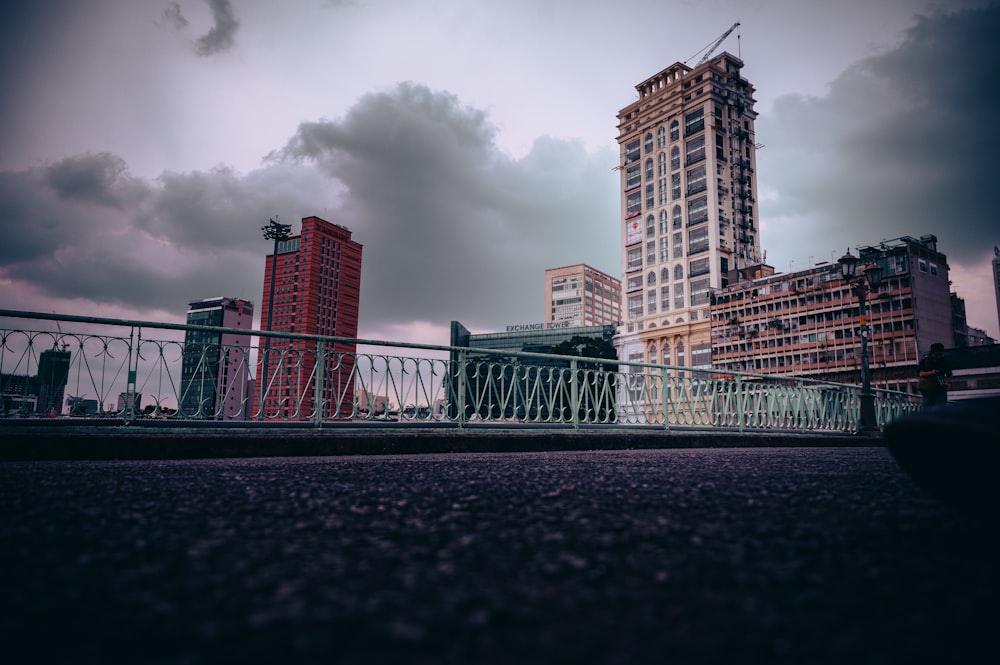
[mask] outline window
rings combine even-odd
[[[685,307],[684,290],[684,283],[674,283],[674,309],[681,309]]]
[[[676,170],[680,168],[680,150],[678,146],[674,146],[671,150],[671,159],[670,157],[671,170]]]
[[[665,205],[668,203],[667,192],[667,182],[666,178],[660,178],[658,182],[659,187],[658,190],[658,197],[659,205]]]
[[[708,213],[707,196],[702,196],[688,201],[688,225],[694,225],[708,220]]]
[[[679,281],[683,279],[683,268],[680,264],[674,267],[674,280]],[[680,289],[683,290],[683,287]]]
[[[656,306],[657,302],[655,289],[650,289],[647,294],[647,311],[650,315],[656,313]]]
[[[709,259],[707,258],[700,259],[694,260],[689,263],[689,277],[693,277],[710,273]],[[694,284],[692,284],[692,289],[694,289]]]
[[[661,271],[661,275],[660,276],[661,282],[665,283],[669,282],[670,278],[670,273],[668,268],[664,267]]]
[[[653,137],[652,133],[647,133],[645,137],[644,146],[644,152],[648,154],[648,153],[652,152],[653,148]]]
[[[625,186],[626,190],[631,189],[641,184],[641,173],[639,164],[637,164],[626,167],[626,182]]]
[[[667,233],[668,229],[668,216],[666,210],[660,210],[659,229],[659,233],[663,234]]]
[[[655,286],[656,282],[656,275],[655,271],[651,271],[647,274],[646,281],[647,286]]]
[[[656,255],[656,246],[655,242],[646,242],[646,248],[647,264],[651,264],[655,263]]]
[[[634,247],[627,250],[627,270],[637,269],[642,267],[642,262],[641,247]]]
[[[657,130],[657,148],[663,148],[666,144],[666,133],[665,128],[661,126]]]
[[[673,218],[672,229],[678,229],[682,228],[683,224],[682,210],[680,205],[675,205],[673,208]]]
[[[642,316],[643,312],[642,299],[642,294],[637,295],[630,295],[628,298],[628,310],[630,318],[634,319]]]
[[[928,267],[927,262],[923,259],[919,259],[918,262],[919,271],[924,273],[928,272]]]
[[[669,244],[668,246],[669,238],[665,235],[660,237],[659,242],[659,260],[661,263],[665,262],[669,260]]]
[[[709,250],[709,233],[707,227],[704,226],[692,229],[688,232],[688,256]],[[705,268],[706,273],[709,269],[707,263],[707,259],[705,259],[706,263]]]
[[[646,208],[648,209],[653,208],[655,204],[654,193],[654,184],[650,184],[646,186]]]
[[[647,237],[651,237],[655,235],[655,217],[651,214],[646,217],[646,233]]]
[[[628,277],[627,284],[627,291],[631,292],[642,288],[642,275],[633,275]]]
[[[709,281],[708,277],[703,279],[695,280],[691,280],[691,306],[695,306],[708,304],[709,300]]]
[[[662,286],[660,290],[661,294],[660,301],[661,311],[668,311],[670,304],[670,286]]]
[[[685,116],[685,136],[690,136],[704,129],[704,109],[699,109],[691,113],[690,113]]]
[[[681,177],[680,173],[675,173],[671,175],[671,196],[673,200],[678,200],[681,196]]]
[[[658,156],[658,176],[665,176],[667,172],[666,158],[666,154],[664,152],[660,152]]]
[[[628,193],[626,207],[627,217],[631,217],[641,213],[641,192],[634,192],[629,194]]]
[[[710,369],[712,364],[711,357],[711,344],[700,344],[692,346],[691,359],[691,363],[694,368]]]
[[[645,162],[645,181],[650,181],[654,178],[653,163],[653,158],[647,158]]]
[[[706,166],[703,164],[687,171],[687,195],[691,195],[703,191],[707,188],[707,183]]]
[[[670,127],[670,141],[677,141],[679,138],[679,123],[676,119],[671,122]]]
[[[689,165],[705,159],[705,138],[703,134],[687,142],[685,147],[686,151],[686,159],[685,163]]]
[[[938,268],[936,264],[930,262],[929,267],[930,275],[935,276],[938,274]]]
[[[640,144],[639,140],[635,140],[626,144],[625,161],[626,165],[639,160],[640,158]]]

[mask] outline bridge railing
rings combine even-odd
[[[811,380],[602,359],[212,327],[0,310],[0,418],[72,418],[81,423],[111,419],[126,423],[168,419],[189,425],[279,423],[330,426],[335,424],[461,426],[478,423],[511,426],[604,426],[806,432],[813,431],[855,432],[859,427],[860,398],[859,387]],[[879,427],[917,408],[914,396],[877,389],[875,399]]]

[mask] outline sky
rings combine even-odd
[[[2,5],[0,18],[0,308],[183,323],[188,301],[223,295],[261,302],[265,258],[272,247],[259,230],[274,217],[298,230],[300,218],[315,215],[347,227],[364,247],[359,337],[447,345],[451,319],[481,333],[544,320],[544,269],[582,262],[620,277],[619,187],[616,113],[636,99],[635,85],[677,61],[697,62],[700,52],[735,22],[742,24],[718,47],[744,59],[744,75],[756,86],[760,243],[778,272],[795,271],[885,239],[934,234],[948,259],[953,287],[966,301],[969,323],[1000,339],[991,273],[992,252],[1000,237],[992,194],[1000,132],[994,131],[999,103],[994,70],[1000,51],[1000,0],[343,0],[40,0]]]

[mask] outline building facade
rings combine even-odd
[[[251,337],[249,333],[253,326],[254,304],[248,300],[226,297],[216,297],[190,302],[186,318],[187,325],[246,330],[246,334],[200,330],[185,331],[185,343],[182,361],[181,396],[179,403],[180,416],[190,418],[248,418],[253,404],[251,388],[252,384],[249,355]],[[136,399],[134,406],[138,411],[140,401]],[[133,406],[125,402],[123,408]]]
[[[277,257],[270,255],[266,258],[261,313],[262,328],[270,319],[272,331],[349,338],[357,338],[361,283],[362,245],[353,240],[349,229],[311,215],[302,219],[301,233],[278,243]],[[265,395],[263,406],[265,417],[311,417],[314,403],[313,379],[318,347],[315,341],[274,338],[270,343],[264,375],[268,379],[258,383],[257,393]],[[323,391],[324,417],[350,416],[354,401],[352,377],[357,344],[338,341],[324,346],[324,378]],[[270,294],[271,277],[276,262],[274,301]]]
[[[741,75],[742,61],[727,52],[693,68],[678,62],[636,86],[639,99],[618,112],[618,141],[620,148],[623,322],[616,344],[621,359],[706,368],[711,366],[710,291],[728,286],[730,274],[760,263],[756,210],[756,194],[753,86]]]
[[[564,324],[571,327],[611,325],[618,325],[621,321],[621,283],[619,279],[584,264],[545,269],[546,293],[545,297],[546,307],[545,323],[554,324]]]
[[[838,264],[823,263],[808,269],[787,274],[774,274],[756,279],[741,279],[712,293],[712,356],[715,369],[803,377],[846,383],[861,383],[861,312],[857,295],[843,278]],[[954,338],[952,305],[946,256],[937,251],[936,238],[930,234],[919,239],[906,237],[859,249],[861,264],[876,263],[884,269],[880,290],[867,296],[868,350],[873,386],[909,392],[916,392],[916,364],[934,342],[949,345]]]

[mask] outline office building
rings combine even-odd
[[[623,322],[617,342],[620,359],[699,367],[711,366],[711,351],[709,295],[712,289],[728,287],[730,274],[760,263],[756,210],[756,194],[753,86],[741,75],[743,61],[726,52],[693,67],[678,62],[635,86],[639,98],[618,113],[620,156]]]
[[[278,242],[274,297],[272,304],[270,289],[275,256],[270,255],[266,258],[261,313],[262,328],[270,319],[272,331],[349,338],[357,338],[361,279],[362,245],[352,240],[350,230],[312,215],[302,219],[300,234]],[[266,361],[266,380],[258,382],[257,392],[264,395],[264,417],[312,418],[314,414],[315,369],[317,341],[274,338],[262,363]],[[323,418],[348,417],[353,409],[353,372],[357,345],[352,342],[331,342],[324,345]]]
[[[616,325],[621,321],[620,311],[621,283],[618,279],[585,264],[576,264],[570,266],[546,269],[545,273],[546,295],[546,307],[545,322],[552,324],[564,324],[570,327]]]
[[[712,361],[715,369],[811,378],[852,384],[861,382],[860,304],[857,295],[843,278],[839,263],[823,263],[804,270],[786,274],[770,274],[754,279],[742,278],[712,293]],[[954,339],[952,302],[946,256],[937,251],[937,240],[932,234],[919,238],[905,237],[858,249],[860,264],[877,263],[884,271],[880,290],[867,296],[868,347],[873,386],[915,393],[917,360],[937,341],[949,346]]]
[[[186,321],[188,325],[244,330],[248,333],[218,332],[210,330],[189,330],[185,332],[179,407],[181,417],[202,418],[247,419],[252,406],[250,361],[249,356],[254,309],[253,303],[247,300],[227,297],[214,297],[189,303]],[[133,408],[126,395],[126,401],[119,400],[119,408]],[[140,397],[135,397],[134,406],[138,410]]]
[[[452,320],[450,346],[470,349],[463,354],[452,350],[450,358],[456,380],[448,389],[450,418],[458,417],[460,402],[465,408],[465,417],[501,418],[532,421],[545,421],[555,416],[555,407],[539,397],[539,385],[551,385],[551,379],[555,374],[564,379],[564,370],[570,366],[570,361],[553,358],[538,358],[506,356],[501,352],[522,352],[569,355],[567,347],[571,345],[576,348],[569,352],[584,357],[615,358],[614,339],[617,327],[613,325],[570,327],[536,324],[508,326],[505,332],[473,334],[461,323]],[[581,417],[597,422],[612,422],[617,416],[617,400],[611,396],[607,401],[580,406],[587,413]],[[614,366],[580,361],[579,369],[612,370]],[[462,371],[462,358],[466,361],[462,382],[457,380]],[[459,398],[459,385],[464,382],[464,395]],[[615,394],[612,388],[607,394]],[[601,381],[610,380],[602,376]]]

